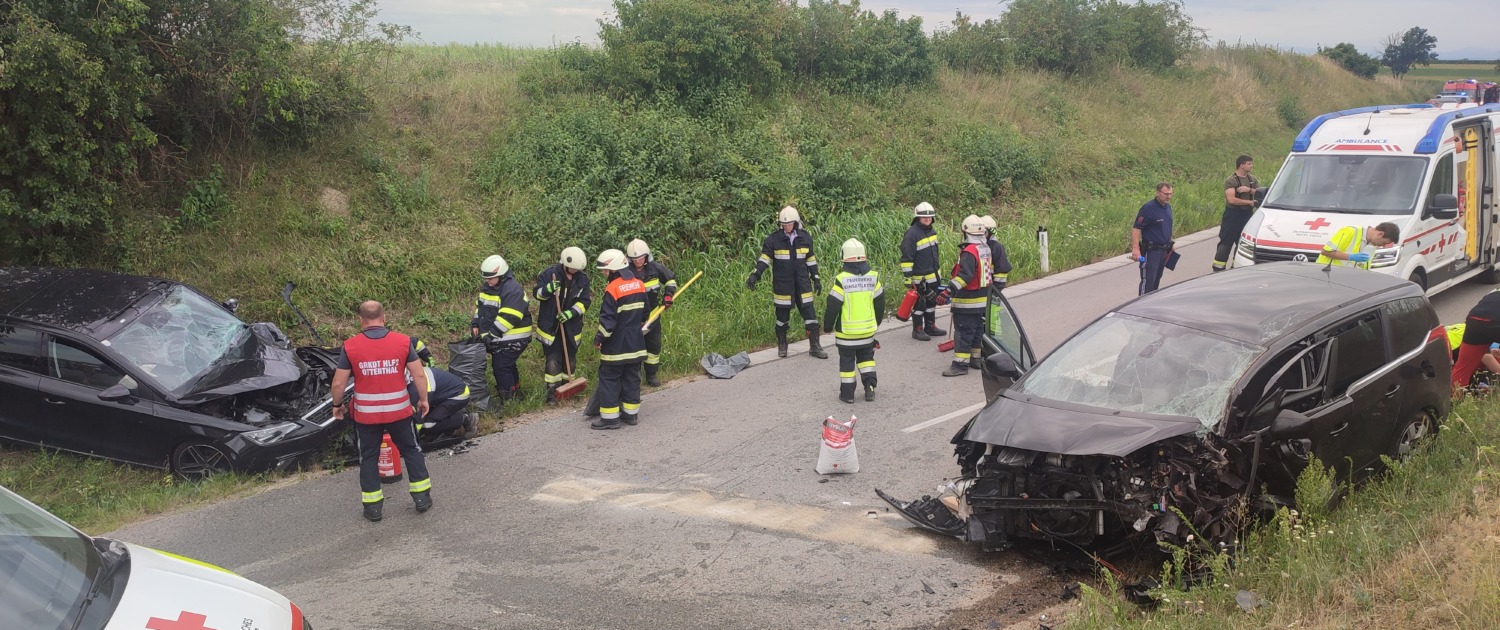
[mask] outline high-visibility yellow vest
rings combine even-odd
[[[1336,266],[1353,266],[1364,269],[1370,269],[1370,262],[1356,263],[1345,260],[1334,259],[1327,256],[1326,252],[1331,248],[1349,254],[1359,253],[1363,245],[1363,229],[1358,226],[1347,226],[1336,231],[1324,249],[1324,253],[1320,254],[1317,260],[1317,264],[1327,264],[1331,263]]]
[[[1445,327],[1448,343],[1451,351],[1456,349],[1461,345],[1466,326],[1465,322],[1459,324],[1451,325]]]
[[[835,332],[836,339],[865,339],[873,336],[877,329],[877,318],[874,306],[874,297],[880,289],[878,273],[873,270],[865,274],[839,273],[833,291],[842,294],[843,299],[838,328]]]

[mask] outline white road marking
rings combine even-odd
[[[978,403],[920,423],[903,429],[903,432],[909,433],[917,431],[937,425],[957,417],[966,416],[975,412],[984,407],[986,403]]]

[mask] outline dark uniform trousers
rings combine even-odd
[[[950,310],[955,339],[954,362],[969,362],[971,349],[980,347],[984,321],[984,309],[958,309]]]
[[[520,341],[491,342],[488,348],[491,354],[492,366],[498,392],[498,397],[502,403],[516,396],[520,381],[520,373],[517,363],[521,354],[531,342],[528,338]]]
[[[429,474],[425,464],[425,458],[418,445],[414,427],[413,416],[400,421],[382,424],[372,424],[354,423],[357,444],[360,455],[360,485],[363,493],[374,493],[381,490],[378,463],[379,453],[382,441],[382,434],[388,434],[406,465],[407,473],[413,484],[429,478]]]
[[[543,343],[538,336],[538,343],[542,343],[545,360],[544,367],[545,380],[549,387],[560,386],[573,376],[573,372],[569,371],[568,363],[571,362],[571,368],[576,372],[578,365],[578,337],[566,333],[557,337],[549,344]],[[563,344],[567,344],[565,357]]]
[[[596,398],[601,418],[608,421],[622,420],[628,424],[635,422],[640,409],[642,369],[640,361],[625,363],[601,363],[599,367],[599,383],[596,390]]]
[[[937,314],[936,310],[937,306],[936,301],[942,285],[935,273],[932,277],[914,282],[918,294],[918,298],[912,310],[911,319],[915,327],[935,328]]]
[[[644,362],[644,369],[648,377],[655,376],[659,369],[660,355],[662,351],[662,322],[659,317],[651,326],[644,336],[647,357]]]
[[[1165,262],[1170,252],[1170,245],[1162,246],[1152,246],[1142,243],[1142,254],[1146,261],[1139,263],[1141,279],[1137,295],[1143,295],[1157,290],[1165,268]]]
[[[839,340],[837,346],[839,357],[840,380],[840,398],[847,400],[853,397],[856,387],[856,374],[866,390],[873,390],[877,384],[874,339],[872,338],[858,345],[845,345],[848,340]]]
[[[431,436],[438,436],[462,427],[464,420],[463,411],[467,408],[469,401],[468,397],[460,399],[448,399],[431,407],[428,414],[424,416],[417,414],[417,422],[422,424],[433,423],[433,427],[422,429],[420,433]]]
[[[784,305],[779,303],[775,304],[775,313],[776,323],[775,328],[778,338],[784,338],[789,330],[789,317],[794,305],[804,320],[804,327],[809,328],[821,325],[813,302],[814,296],[804,297],[800,295],[791,295],[791,304]]]

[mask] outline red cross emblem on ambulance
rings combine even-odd
[[[1303,223],[1313,230],[1318,230],[1324,227],[1327,227],[1333,224],[1320,217],[1312,221]]]
[[[177,620],[172,620],[153,617],[147,621],[146,630],[214,630],[206,625],[206,615],[181,611]]]

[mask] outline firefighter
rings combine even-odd
[[[614,248],[599,254],[596,266],[607,279],[606,289],[601,299],[598,330],[593,342],[601,355],[596,396],[601,416],[589,426],[599,430],[618,429],[623,424],[634,426],[639,421],[641,366],[647,354],[642,326],[645,318],[646,290],[643,283],[630,269],[626,254]]]
[[[634,239],[627,245],[626,254],[630,261],[632,274],[642,281],[647,292],[646,313],[652,313],[658,305],[671,307],[678,284],[674,273],[661,263],[656,262],[647,243],[641,239]],[[644,334],[647,353],[644,365],[644,381],[646,385],[654,387],[660,386],[658,375],[662,345],[662,325],[659,320]]]
[[[991,291],[998,293],[1003,290],[1007,283],[1008,275],[1012,269],[1005,246],[993,237],[998,224],[992,216],[986,215],[979,218],[986,231],[986,239],[991,256],[992,270]],[[974,345],[970,350],[970,367],[977,368],[982,366],[982,354],[980,345]],[[979,342],[979,337],[975,337],[976,344]]]
[[[431,367],[435,364],[432,355],[428,347],[423,340],[415,336],[411,336],[410,340],[413,350],[417,355],[422,364],[426,367]]]
[[[502,411],[505,402],[518,396],[520,377],[517,361],[529,343],[533,330],[528,297],[521,285],[511,274],[509,264],[500,255],[491,255],[481,265],[483,280],[471,325],[471,335],[484,341],[491,358],[500,406],[497,412]]]
[[[984,310],[988,301],[989,286],[993,280],[993,267],[986,229],[980,218],[970,214],[962,223],[964,241],[948,285],[943,287],[939,296],[938,304],[951,301],[951,311],[956,341],[952,365],[943,372],[943,376],[965,376],[971,366],[979,367],[978,355],[972,349],[980,347]]]
[[[432,506],[431,483],[415,434],[413,406],[420,416],[430,412],[427,377],[408,337],[386,329],[383,305],[374,300],[361,303],[359,310],[362,331],[344,342],[331,385],[331,398],[334,418],[344,418],[343,397],[350,377],[355,381],[351,408],[360,458],[360,480],[364,518],[372,522],[382,521],[383,494],[379,477],[378,462],[383,434],[389,435],[409,471],[409,489],[418,512],[425,512]],[[417,397],[414,404],[407,389],[407,376],[415,383]]]
[[[427,394],[430,410],[425,413],[418,413],[415,420],[418,440],[431,441],[461,429],[462,439],[471,439],[478,435],[477,414],[465,413],[469,402],[470,389],[458,376],[444,370],[430,367],[422,367],[426,380]],[[407,387],[409,397],[416,401],[420,396],[412,379]]]
[[[909,288],[917,291],[919,297],[911,313],[912,329],[911,338],[921,341],[930,340],[932,336],[940,336],[947,333],[935,325],[935,302],[940,286],[938,275],[940,264],[939,257],[938,236],[934,229],[935,210],[931,204],[924,201],[914,207],[912,220],[902,240],[900,261],[903,277]]]
[[[546,404],[557,405],[556,390],[573,378],[572,370],[576,369],[579,343],[583,329],[582,318],[592,300],[589,277],[582,271],[586,263],[586,256],[582,248],[570,246],[562,250],[558,263],[542,271],[536,279],[534,296],[538,301],[538,310],[534,337],[542,344],[545,358],[544,367],[544,381],[546,385]]]
[[[851,404],[855,402],[854,395],[857,374],[864,387],[864,400],[874,401],[876,394],[875,332],[885,313],[883,291],[877,272],[870,268],[864,244],[852,237],[841,246],[843,268],[835,278],[826,300],[825,315],[826,329],[834,332],[840,361],[840,401]]]
[[[771,267],[773,300],[775,307],[776,324],[775,329],[778,342],[778,356],[787,357],[789,318],[794,304],[802,317],[809,340],[809,354],[815,358],[826,359],[828,355],[821,347],[819,337],[820,327],[814,303],[815,296],[822,292],[812,238],[805,229],[796,208],[787,205],[778,214],[780,228],[766,237],[755,269],[746,280],[746,288],[753,290],[767,267]]]

